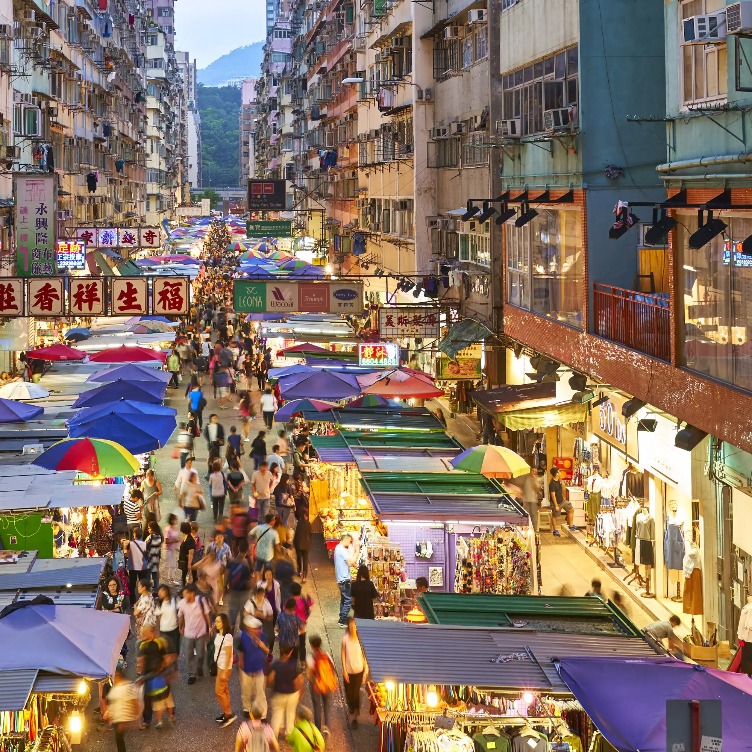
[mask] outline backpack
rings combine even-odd
[[[269,746],[263,726],[258,728],[254,728],[245,720],[239,728],[239,732],[243,740],[243,752],[269,752]]]
[[[328,654],[324,653],[323,654],[314,656],[314,684],[316,691],[320,694],[329,694],[336,691],[339,685],[336,670],[331,658]]]
[[[193,563],[194,564],[201,560],[205,553],[205,551],[203,543],[197,535],[194,539],[196,546],[194,550]]]
[[[228,578],[228,582],[230,590],[239,591],[244,591],[248,589],[248,581],[250,577],[250,568],[245,560],[239,561],[230,560],[227,564]]]

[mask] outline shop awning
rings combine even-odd
[[[510,430],[519,430],[535,428],[545,428],[584,422],[587,417],[587,405],[567,403],[550,407],[542,407],[523,410],[515,410],[498,414],[496,419]]]
[[[311,436],[311,441],[321,460],[325,462],[338,463],[367,462],[369,458],[383,458],[387,457],[404,458],[408,468],[410,459],[420,457],[450,459],[462,450],[462,446],[453,438],[443,433],[406,431],[401,432],[342,431],[334,436]]]
[[[439,593],[424,593],[418,600],[421,609],[430,623],[467,627],[494,628],[502,627],[531,629],[569,634],[573,633],[599,635],[624,636],[642,639],[641,632],[613,602],[605,602],[599,598],[585,597],[556,597],[512,595]]]
[[[464,319],[451,326],[448,333],[438,344],[438,350],[446,355],[453,360],[461,350],[493,336],[492,331],[485,325],[473,319]]]
[[[428,624],[412,624],[401,622],[363,620],[357,619],[358,636],[368,662],[371,678],[376,682],[390,681],[408,684],[427,684],[473,686],[485,688],[517,690],[538,690],[570,695],[569,688],[558,674],[554,662],[557,656],[608,656],[655,657],[655,653],[644,640],[620,637],[549,633],[529,630],[478,629]],[[613,705],[614,711],[627,715],[631,704]]]
[[[427,431],[443,433],[445,429],[435,416],[425,408],[407,408],[403,410],[381,409],[377,410],[349,409],[332,410],[320,413],[316,412],[303,412],[304,418],[309,422],[326,422],[333,423],[338,426],[353,429],[371,429],[397,431]]]
[[[556,383],[551,382],[514,385],[508,385],[486,390],[477,390],[470,392],[470,396],[482,410],[493,415],[514,409],[535,407],[552,405],[556,399]]]
[[[0,671],[0,711],[11,712],[20,711],[24,709],[28,700],[37,677],[38,671],[33,669],[27,670]]]
[[[752,680],[747,676],[691,664],[672,658],[642,657],[638,659],[610,658],[603,656],[577,657],[570,651],[558,666],[561,679],[575,696],[606,739],[620,752],[664,752],[666,748],[666,700],[720,700],[722,705],[722,731],[723,749],[745,752],[752,750]]]
[[[4,569],[0,566],[0,590],[5,591],[27,589],[81,587],[97,585],[106,562],[105,557],[94,558],[50,559],[36,559],[31,571],[11,574],[3,574]]]

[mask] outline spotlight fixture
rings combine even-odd
[[[515,225],[517,228],[521,228],[533,220],[538,214],[537,210],[530,207],[529,203],[522,203],[520,210],[520,216],[515,221]]]
[[[704,210],[698,211],[698,230],[691,235],[688,242],[690,248],[697,250],[708,244],[714,238],[725,230],[727,226],[722,220],[713,217],[712,209],[707,211],[707,221],[704,223]]]
[[[550,374],[546,374],[540,379],[541,383],[554,383],[559,381],[560,379],[558,372],[555,372]]]
[[[660,218],[658,215],[658,209],[653,210],[653,220],[651,226],[646,230],[644,238],[646,243],[650,245],[661,245],[667,242],[669,232],[678,225],[678,221],[669,216],[663,208],[660,212]]]
[[[619,200],[614,208],[613,212],[617,218],[609,230],[609,239],[618,239],[628,232],[630,228],[639,222],[639,218],[630,212],[628,202]]]
[[[462,215],[461,219],[464,223],[464,221],[468,221],[474,217],[480,211],[480,207],[474,206],[472,202],[468,200],[466,208],[466,212]]]
[[[511,207],[507,204],[503,204],[498,216],[495,221],[497,225],[501,225],[507,222],[514,217],[516,213],[516,209]]]
[[[653,418],[645,418],[638,421],[637,427],[637,431],[642,431],[652,433],[656,431],[657,425],[657,420]]]
[[[622,416],[628,419],[646,405],[646,402],[634,397],[625,402],[622,407]]]
[[[480,223],[484,223],[488,221],[497,211],[494,207],[490,206],[490,202],[483,202],[483,207],[481,213],[477,215],[476,220]]]
[[[690,451],[696,447],[708,434],[700,429],[687,424],[685,427],[677,432],[675,438],[675,446],[686,451]]]
[[[743,255],[748,256],[752,256],[752,236],[748,236],[742,243],[739,252]]]
[[[579,373],[574,373],[568,381],[569,385],[573,390],[577,392],[584,391],[586,387],[587,383],[587,376]]]
[[[384,275],[385,273],[383,269],[379,267],[377,267],[375,271],[375,275],[378,277],[380,277]]]
[[[521,357],[523,350],[523,346],[519,343],[515,343],[513,347],[513,352],[516,359],[518,359]]]
[[[586,404],[594,400],[595,400],[596,396],[594,392],[590,390],[576,391],[572,396],[572,403],[577,404]]]
[[[401,283],[400,287],[403,292],[408,292],[415,287],[415,283],[408,279],[404,279]]]
[[[602,393],[601,393],[599,397],[592,403],[592,407],[599,407],[599,406],[608,402],[609,398],[608,396]]]
[[[413,291],[413,295],[416,299],[419,298],[422,292],[423,291],[421,286],[420,285],[416,285],[415,289]]]

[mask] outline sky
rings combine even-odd
[[[265,7],[264,0],[209,0],[179,0],[175,3],[176,13],[176,49],[189,52],[192,58],[196,58],[198,67],[202,68],[224,54],[236,48],[262,39],[265,34]]]

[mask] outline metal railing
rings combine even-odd
[[[594,315],[594,333],[609,340],[620,343],[630,348],[665,361],[670,361],[670,310],[668,297],[658,294],[649,294],[594,282],[593,291]]]

